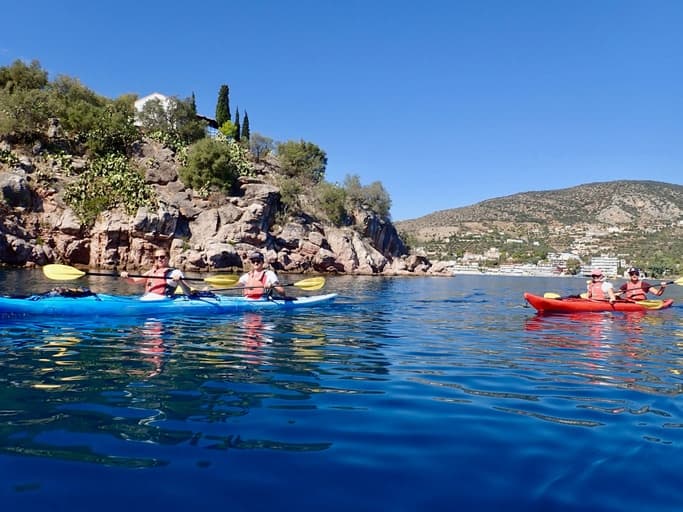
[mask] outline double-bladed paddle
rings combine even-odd
[[[59,264],[48,264],[43,267],[43,272],[46,277],[53,280],[66,281],[77,279],[86,275],[110,277],[120,278],[118,274],[83,271],[71,266]],[[184,278],[185,281],[196,281],[205,282],[213,286],[233,286],[238,282],[239,276],[232,274],[224,274],[222,275],[212,276],[205,278]],[[146,278],[151,277],[140,274],[129,274],[128,277],[142,277]]]
[[[547,292],[542,296],[545,298],[557,299],[570,298],[587,298],[587,293],[585,292],[579,295],[571,295],[563,297],[559,294],[552,292]],[[674,284],[683,286],[683,277],[675,280],[668,281],[663,284],[667,284],[665,285]],[[614,294],[619,294],[616,290]],[[637,302],[643,302],[642,300]],[[652,286],[657,286],[656,284]]]
[[[324,277],[320,276],[316,277],[308,278],[292,283],[284,284],[280,283],[279,286],[288,287],[293,286],[303,290],[310,291],[315,291],[320,289],[324,286],[326,281]],[[237,288],[233,286],[229,288],[219,288],[212,291],[218,291],[238,289],[263,288],[262,286],[258,286],[242,287]]]

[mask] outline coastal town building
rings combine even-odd
[[[589,277],[593,269],[601,269],[608,278],[614,278],[618,276],[618,270],[620,262],[620,258],[603,255],[596,257],[592,257],[589,266],[582,266],[582,275]]]

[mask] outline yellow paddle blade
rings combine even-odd
[[[239,276],[232,274],[225,274],[221,275],[213,276],[205,278],[203,280],[213,286],[231,286],[236,285],[239,279]]]
[[[562,296],[556,293],[552,292],[545,292],[543,296],[545,298],[554,299],[558,299],[562,298]],[[585,299],[589,297],[588,296],[587,292],[584,292],[579,295],[580,297]],[[571,295],[573,296],[568,296],[571,297],[576,297],[576,295]]]
[[[86,275],[86,273],[70,266],[59,264],[49,264],[42,267],[43,272],[46,277],[53,280],[74,280]]]
[[[313,291],[321,289],[325,284],[325,277],[314,277],[301,280],[297,282],[293,283],[293,286],[305,290],[309,291]]]
[[[682,277],[675,280],[671,283],[683,286],[683,277]]]
[[[662,300],[653,299],[651,300],[646,300],[636,301],[637,303],[638,304],[648,309],[661,309],[663,304]]]

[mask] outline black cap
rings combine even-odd
[[[254,251],[249,254],[249,260],[252,261],[264,261],[264,257],[263,256],[260,252],[256,251]]]
[[[634,267],[630,267],[628,270],[628,274],[631,275],[640,275],[640,272],[638,268]]]

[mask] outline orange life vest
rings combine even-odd
[[[263,296],[266,279],[266,272],[261,270],[260,274],[255,271],[250,271],[247,276],[247,280],[245,284],[245,288],[243,292],[245,297],[256,299],[260,298]]]
[[[589,284],[588,290],[589,298],[598,299],[603,299],[607,298],[605,293],[602,288],[603,282],[599,281],[600,282],[593,282]]]
[[[146,293],[152,293],[160,295],[172,295],[175,291],[176,286],[169,285],[167,276],[174,270],[168,267],[149,271],[145,285]]]
[[[643,288],[641,280],[635,283],[629,281],[625,284],[626,288],[626,299],[633,300],[645,300],[647,297],[645,290]]]

